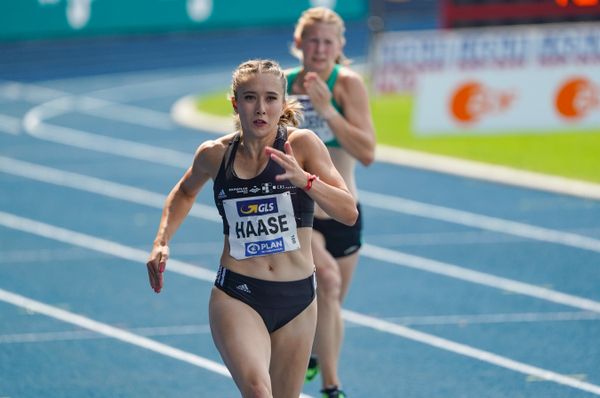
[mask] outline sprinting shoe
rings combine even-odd
[[[318,362],[316,356],[311,356],[308,365],[305,377],[306,382],[309,382],[315,379],[319,372]]]
[[[322,398],[347,398],[346,394],[341,390],[339,390],[337,386],[334,386],[329,388],[323,389],[320,391],[322,394]]]

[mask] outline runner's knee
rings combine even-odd
[[[319,298],[333,298],[337,299],[341,295],[342,281],[341,275],[337,266],[332,267],[326,266],[321,267],[317,266],[317,289]]]
[[[247,384],[243,389],[243,398],[272,398],[272,394],[270,384],[264,380],[257,378],[247,383]]]

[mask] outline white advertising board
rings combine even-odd
[[[440,72],[422,75],[417,83],[413,115],[413,131],[418,135],[461,134],[472,132],[493,134],[505,132],[523,131],[532,132],[568,131],[600,128],[600,69],[594,65],[589,67],[534,68],[500,71],[482,71],[467,73]]]
[[[413,131],[417,134],[497,133],[567,131],[577,131],[600,128],[599,96],[600,78],[600,23],[571,23],[565,24],[406,32],[386,32],[377,37],[371,59],[371,79],[374,92],[380,94],[392,93],[412,96],[414,100],[412,120]]]

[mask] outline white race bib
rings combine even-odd
[[[239,260],[254,257],[295,250],[300,248],[290,191],[278,194],[243,198],[227,199],[222,201],[229,227],[229,233],[230,255]]]
[[[327,121],[322,118],[315,109],[308,95],[290,95],[289,97],[297,100],[303,106],[303,121],[299,127],[309,129],[316,133],[319,138],[325,143],[335,140],[335,136],[328,124]]]

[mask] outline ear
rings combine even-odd
[[[301,38],[294,38],[294,45],[296,49],[301,50],[302,41]]]
[[[237,114],[238,113],[238,109],[237,102],[235,98],[235,97],[232,96],[231,99],[232,106],[234,110],[234,112]]]

